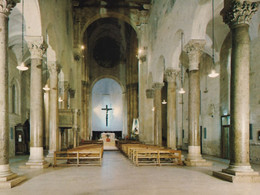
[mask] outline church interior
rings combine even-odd
[[[260,70],[258,66],[260,61],[260,1],[253,0],[61,0],[0,0],[0,7],[0,145],[0,194],[171,194],[260,194],[260,79]]]

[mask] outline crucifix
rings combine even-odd
[[[102,110],[106,110],[106,126],[108,126],[108,111],[112,110],[112,108],[108,108],[108,105],[106,105],[106,108],[102,108]]]

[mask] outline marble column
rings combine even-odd
[[[44,160],[43,149],[43,100],[42,77],[42,56],[45,51],[45,47],[43,43],[43,38],[38,36],[27,36],[26,39],[29,50],[31,54],[31,72],[30,95],[30,156],[26,166],[32,168],[45,168],[50,165]]]
[[[15,180],[19,183],[23,181],[26,177],[17,177],[17,175],[10,170],[9,161],[9,134],[8,101],[8,58],[7,54],[8,42],[8,17],[12,8],[16,5],[15,1],[2,0],[0,3],[0,59],[1,57],[0,64],[0,92],[1,90],[0,97],[0,113],[1,111],[0,118],[0,175],[0,179],[1,183],[0,188],[10,188],[16,185]]]
[[[169,148],[176,149],[176,130],[177,132],[176,125],[177,127],[176,122],[176,77],[178,73],[178,70],[170,68],[166,70],[165,75],[167,83],[167,147]]]
[[[54,60],[53,62],[49,61],[48,62],[47,61],[48,69],[50,76],[49,78],[50,82],[50,99],[49,104],[50,102],[49,121],[49,152],[47,156],[47,158],[53,158],[54,153],[55,151],[59,151],[59,126],[58,128],[59,123],[58,104],[58,68],[59,68],[56,62]]]
[[[230,109],[231,118],[230,139],[230,162],[229,167],[221,172],[214,172],[213,174],[221,178],[230,178],[225,180],[236,182],[243,181],[249,182],[260,181],[259,173],[254,171],[251,167],[249,156],[249,112],[250,106],[249,97],[250,93],[249,88],[250,52],[249,23],[253,15],[258,10],[258,4],[253,2],[244,1],[244,2],[233,1],[222,10],[221,15],[223,15],[224,22],[229,25],[232,33],[232,45],[231,66]]]
[[[200,144],[201,146],[200,139],[199,117],[200,113],[200,75],[199,68],[200,58],[205,42],[204,40],[198,40],[194,39],[189,42],[185,47],[185,49],[188,55],[189,61],[189,86],[188,109],[188,134],[189,132],[188,141],[188,154],[186,159],[185,164],[189,166],[211,166],[211,164],[202,158]]]
[[[161,90],[164,85],[163,83],[155,83],[153,84],[154,94],[154,145],[162,146],[162,114],[161,101],[162,103],[161,96]]]

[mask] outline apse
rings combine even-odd
[[[122,131],[123,129],[123,110],[122,91],[121,87],[115,80],[108,78],[104,78],[95,83],[95,84],[92,90],[92,131],[112,132],[117,131]]]

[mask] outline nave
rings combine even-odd
[[[32,169],[22,168],[28,159],[28,156],[17,156],[10,159],[10,165],[12,170],[19,174],[24,174],[28,179],[23,183],[12,189],[1,189],[0,194],[16,195],[17,194],[35,195],[60,194],[64,195],[69,194],[90,194],[119,195],[147,194],[151,195],[164,194],[205,194],[237,195],[242,194],[258,195],[260,190],[260,183],[247,183],[239,184],[223,181],[212,176],[212,171],[217,171],[227,167],[229,161],[209,156],[203,156],[204,158],[213,163],[213,167],[197,167],[175,166],[166,166],[162,167],[154,166],[144,166],[137,167],[118,151],[105,151],[104,154],[102,166],[59,167],[44,169]],[[260,171],[260,165],[251,164],[255,171]]]

